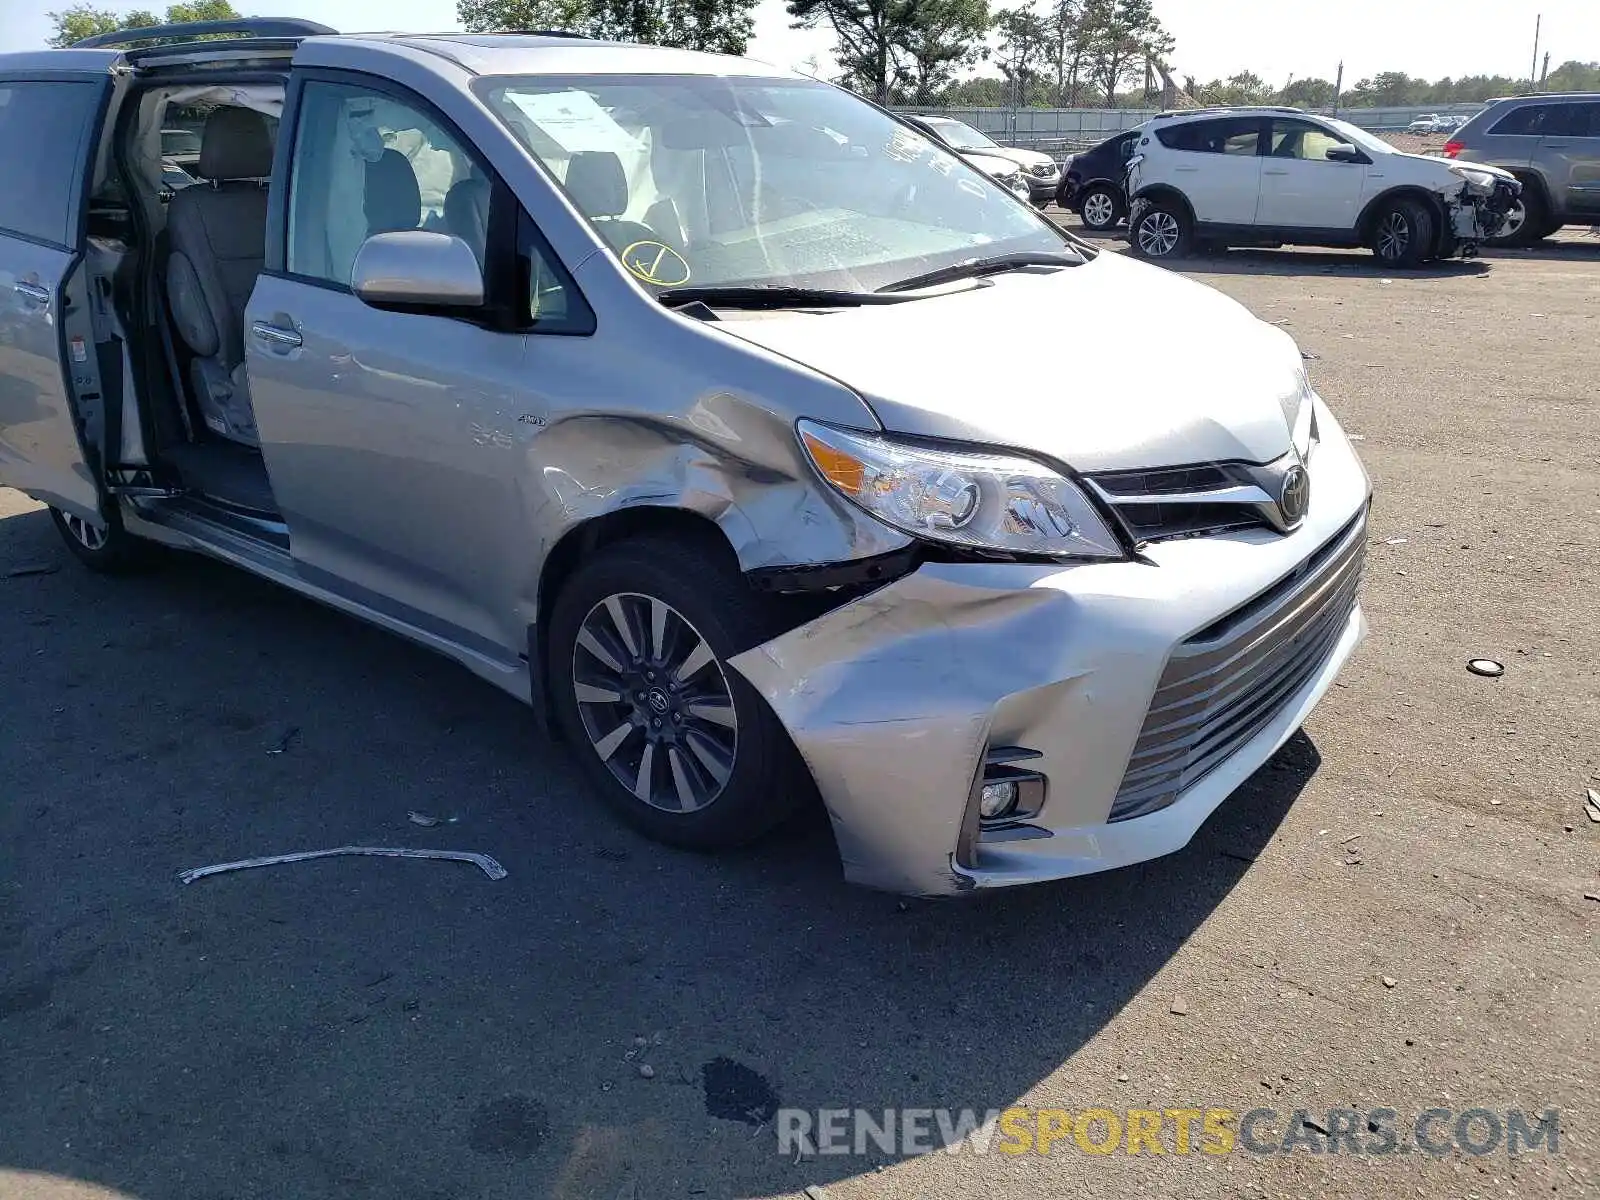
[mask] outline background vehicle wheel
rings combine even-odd
[[[1487,245],[1499,247],[1512,247],[1529,245],[1548,236],[1554,230],[1551,226],[1547,209],[1540,194],[1532,188],[1525,185],[1523,193],[1514,203],[1501,230],[1494,237],[1487,240]]]
[[[128,533],[122,524],[119,514],[113,509],[108,525],[96,525],[52,507],[48,510],[56,528],[71,552],[90,569],[104,574],[126,574],[150,567],[159,556],[159,546]]]
[[[1184,208],[1170,201],[1145,202],[1130,219],[1129,240],[1134,252],[1141,257],[1158,261],[1165,261],[1186,256],[1190,250],[1193,238],[1193,226]]]
[[[554,602],[549,633],[547,666],[556,718],[583,770],[599,793],[625,820],[653,839],[694,850],[716,850],[750,842],[788,818],[810,792],[809,777],[786,732],[766,704],[727,660],[781,632],[774,601],[751,590],[728,549],[708,537],[641,538],[607,547],[577,569]]]
[[[1434,254],[1435,228],[1434,216],[1424,203],[1412,199],[1400,199],[1386,206],[1378,215],[1373,225],[1372,250],[1384,265],[1398,267],[1412,267],[1420,265]]]
[[[1081,203],[1080,218],[1084,227],[1099,233],[1112,228],[1124,217],[1121,200],[1111,188],[1096,184],[1085,192]]]

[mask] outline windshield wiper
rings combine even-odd
[[[1030,252],[1017,252],[969,260],[907,278],[878,289],[879,294],[913,291],[957,280],[1034,266],[1078,266],[1087,260],[1074,253],[1034,251]]]
[[[709,285],[705,286],[671,288],[658,293],[656,298],[665,306],[678,307],[699,303],[712,307],[747,309],[771,309],[817,307],[849,307],[897,302],[905,298],[865,292],[776,285]]]

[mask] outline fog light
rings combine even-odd
[[[1019,789],[1016,782],[1008,782],[988,783],[983,786],[980,801],[980,814],[983,819],[995,819],[1005,816],[1016,807],[1019,797]]]

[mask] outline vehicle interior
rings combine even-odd
[[[269,177],[285,92],[285,75],[253,64],[249,71],[150,71],[123,96],[97,162],[87,259],[93,293],[111,300],[109,317],[123,352],[120,419],[108,426],[106,461],[112,485],[137,494],[180,494],[250,521],[254,533],[281,527],[259,444],[244,363],[244,309],[264,262]]]
[[[264,263],[270,179],[286,89],[288,52],[277,59],[198,70],[189,62],[169,72],[147,66],[121,103],[98,158],[87,261],[94,295],[110,300],[110,319],[123,354],[120,413],[107,426],[106,462],[111,483],[126,494],[181,495],[185,504],[204,506],[205,516],[254,537],[288,545],[260,447],[247,370],[245,309]],[[315,251],[347,272],[362,241],[374,233],[419,229],[453,233],[484,257],[490,184],[483,172],[428,120],[403,105],[377,101],[343,122],[330,161],[305,166],[333,173],[336,187],[361,196],[343,225],[330,225]]]

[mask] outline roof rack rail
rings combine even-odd
[[[243,17],[234,19],[167,24],[117,30],[83,39],[73,44],[73,48],[104,48],[130,45],[137,42],[168,39],[191,40],[217,34],[243,34],[250,37],[271,38],[290,38],[337,34],[337,30],[314,21],[297,18],[265,18]]]
[[[536,36],[585,40],[592,40],[589,35],[575,31],[559,29],[539,29],[523,30],[507,30],[506,32],[531,36]]]

